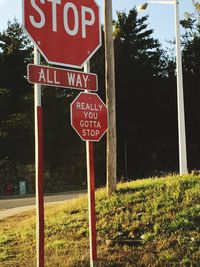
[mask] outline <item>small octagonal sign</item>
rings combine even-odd
[[[87,141],[99,141],[107,130],[108,126],[108,120],[107,107],[98,95],[93,93],[87,93],[81,92],[75,99],[71,104],[70,109],[71,107],[71,124],[72,126],[81,138],[82,140]]]

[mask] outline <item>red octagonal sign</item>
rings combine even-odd
[[[51,64],[80,68],[85,64],[101,45],[101,41],[100,9],[95,0],[23,0],[23,21],[24,27],[34,43],[47,61]]]
[[[83,140],[86,141],[99,141],[106,131],[108,127],[107,107],[97,94],[91,93],[92,94],[88,93],[81,92],[72,103],[70,107],[71,109],[71,124],[72,126]]]

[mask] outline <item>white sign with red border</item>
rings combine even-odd
[[[32,83],[36,83],[49,86],[61,87],[70,89],[83,90],[96,91],[98,90],[98,86],[97,75],[92,73],[79,72],[77,71],[51,67],[39,65],[31,64],[30,63],[27,67],[27,77],[29,82]]]
[[[107,107],[98,95],[94,93],[87,93],[81,92],[75,99],[71,104],[70,109],[71,107],[71,124],[72,126],[81,138],[82,140],[87,141],[99,141],[107,130],[108,126],[108,120]]]

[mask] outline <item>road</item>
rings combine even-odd
[[[8,217],[16,215],[23,212],[28,211],[35,208],[35,197],[27,197],[22,198],[16,197],[17,198],[7,199],[1,199],[0,202],[0,220],[2,220]],[[62,203],[65,201],[77,198],[85,193],[85,191],[76,191],[72,192],[68,192],[58,195],[57,193],[56,195],[44,196],[44,201],[45,205],[57,205]]]

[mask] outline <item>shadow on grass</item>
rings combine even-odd
[[[122,188],[117,190],[116,193],[117,194],[126,194],[124,193],[131,194],[129,193],[133,194],[137,192],[141,192],[140,191],[144,192],[146,190],[150,190],[150,189],[158,187],[157,185],[143,185],[145,186],[141,186],[134,188]]]

